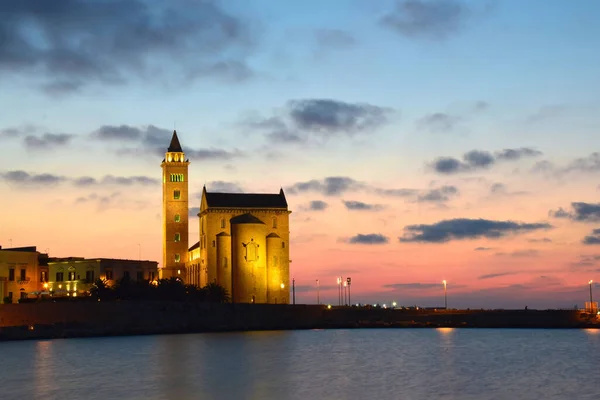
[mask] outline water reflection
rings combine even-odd
[[[0,354],[6,368],[1,372],[2,399],[32,398],[37,399],[136,399],[151,400],[174,399],[275,399],[279,400],[332,399],[487,399],[596,399],[597,389],[593,379],[580,379],[597,367],[597,356],[600,352],[600,332],[587,330],[384,329],[380,330],[336,330],[151,336],[0,343]]]

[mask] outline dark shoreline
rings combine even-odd
[[[600,329],[600,321],[594,316],[575,310],[400,310],[374,308],[336,307],[328,310],[325,306],[311,305],[220,304],[163,302],[79,302],[18,304],[0,306],[0,341],[146,335],[253,331],[329,329],[405,329],[409,328],[518,329]]]

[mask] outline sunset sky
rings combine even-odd
[[[35,246],[53,256],[111,257],[162,260],[160,164],[175,126],[190,163],[191,245],[197,241],[199,196],[203,185],[210,191],[277,192],[283,186],[291,211],[291,274],[296,280],[298,302],[316,302],[315,279],[320,281],[322,302],[337,303],[336,276],[352,277],[352,301],[443,306],[443,279],[448,281],[448,307],[569,308],[589,300],[589,279],[600,281],[600,29],[600,1],[592,0],[425,1],[313,0],[294,1],[246,0],[159,2],[136,0],[22,0],[0,4],[0,246]]]

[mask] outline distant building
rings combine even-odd
[[[158,263],[155,261],[133,260],[101,258],[89,258],[70,257],[68,258],[57,258],[51,259],[48,263],[49,272],[48,291],[55,295],[72,295],[76,296],[89,291],[97,279],[101,279],[106,281],[108,285],[112,285],[118,280],[124,278],[128,278],[134,281],[140,281],[144,280],[153,281],[158,279]]]
[[[0,303],[17,303],[19,299],[27,298],[30,293],[41,292],[43,283],[47,277],[47,272],[43,273],[39,266],[39,259],[40,255],[35,246],[12,248],[2,248],[0,245]]]
[[[212,193],[203,188],[199,217],[199,241],[188,249],[188,225],[188,167],[190,163],[186,158],[175,131],[161,166],[163,171],[163,264],[160,270],[161,278],[179,277],[187,283],[202,286],[214,282],[226,288],[235,303],[289,303],[289,210],[283,190],[276,194]]]

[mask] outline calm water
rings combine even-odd
[[[146,399],[304,399],[363,399],[372,400],[395,399],[560,399],[579,400],[600,398],[600,331],[574,330],[519,330],[383,329],[379,330],[345,330],[202,334],[37,341],[0,343],[0,399]]]

